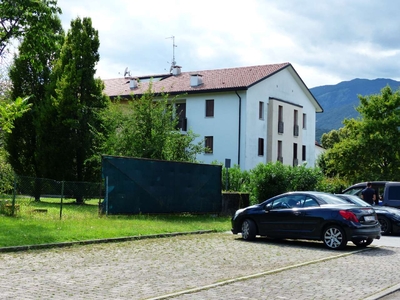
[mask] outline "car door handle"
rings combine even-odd
[[[294,215],[298,216],[302,214],[302,212],[298,211],[294,211],[294,213],[293,211]]]

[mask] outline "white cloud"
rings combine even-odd
[[[134,75],[150,75],[164,72],[169,69],[172,58],[172,40],[167,38],[175,35],[175,57],[178,64],[182,66],[184,71],[191,71],[286,62],[291,62],[308,87],[331,84],[355,78],[385,78],[400,79],[400,39],[397,38],[400,26],[396,15],[400,8],[400,3],[387,0],[333,0],[329,1],[297,0],[288,1],[274,0],[251,0],[247,1],[231,0],[205,0],[198,2],[183,0],[154,0],[142,1],[120,0],[109,1],[73,0],[59,0],[58,4],[63,10],[62,21],[65,29],[69,29],[69,22],[76,17],[90,17],[100,36],[100,60],[97,74],[104,79],[116,77],[128,66]]]

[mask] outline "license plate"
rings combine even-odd
[[[375,217],[373,216],[366,216],[364,217],[365,221],[375,221]]]

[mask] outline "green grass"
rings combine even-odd
[[[186,232],[203,230],[226,231],[230,230],[230,218],[205,215],[193,215],[189,214],[175,215],[153,215],[107,216],[98,214],[98,200],[87,201],[82,205],[75,204],[73,200],[63,200],[62,216],[60,220],[60,199],[42,199],[39,203],[26,198],[17,198],[16,202],[19,206],[19,211],[13,216],[7,216],[4,211],[0,213],[0,247],[44,244],[49,243],[79,241],[95,239],[114,238],[180,232]],[[48,210],[43,213],[37,210]]]

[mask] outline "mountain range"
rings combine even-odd
[[[357,79],[341,82],[335,85],[327,85],[310,88],[310,90],[323,109],[323,113],[317,113],[316,118],[316,139],[319,143],[322,134],[330,131],[336,129],[343,127],[343,120],[346,118],[357,118],[359,115],[355,108],[360,104],[359,101],[358,95],[367,96],[374,94],[380,94],[382,88],[388,85],[395,91],[400,88],[400,81],[389,79],[380,78],[371,80],[367,79]]]

